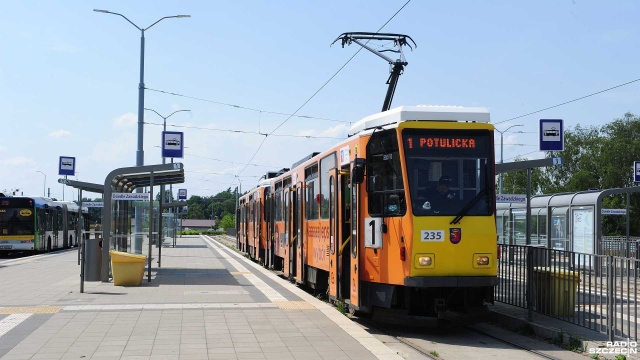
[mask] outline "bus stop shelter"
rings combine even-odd
[[[179,184],[184,182],[184,168],[182,163],[152,165],[120,168],[111,171],[106,177],[103,185],[64,179],[59,179],[60,183],[82,190],[103,193],[104,208],[108,210],[102,212],[102,228],[106,244],[102,248],[102,261],[100,275],[101,282],[109,282],[109,254],[110,246],[114,241],[114,231],[112,227],[114,216],[119,217],[120,213],[112,214],[113,194],[131,193],[137,189],[149,187],[149,220],[154,219],[153,192],[153,187],[158,185]],[[133,245],[135,251],[141,252],[142,242],[142,235],[141,231],[142,225],[140,207],[136,207],[136,226],[135,241]],[[151,258],[151,247],[153,236],[153,221],[149,221],[149,255],[147,259],[148,263],[148,279],[150,282]],[[184,206],[184,202],[170,204],[170,206]],[[162,212],[164,203],[159,205],[159,212]],[[160,216],[160,229],[162,228],[161,215]],[[124,207],[124,211],[128,211],[128,207]]]
[[[627,242],[629,238],[630,208],[630,194],[640,192],[640,187],[634,187],[591,190],[572,193],[564,193],[532,196],[530,200],[531,216],[526,218],[525,204],[505,203],[497,203],[497,221],[503,243],[522,245],[538,244],[550,249],[563,250],[592,254],[604,254],[603,243],[603,215],[616,214],[625,216]],[[614,195],[626,195],[626,209],[605,209],[603,205],[603,198]],[[522,232],[526,229],[530,229],[527,233]],[[526,226],[526,222],[530,222],[530,226]]]

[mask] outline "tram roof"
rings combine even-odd
[[[488,123],[490,120],[490,114],[488,109],[479,107],[444,106],[422,105],[416,106],[402,106],[372,115],[366,117],[353,124],[349,132],[349,137],[364,130],[386,125],[395,124],[405,121],[451,121],[474,122],[483,122]]]

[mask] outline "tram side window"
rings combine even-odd
[[[316,201],[316,192],[317,194],[316,188],[318,187],[317,183],[319,182],[315,179],[307,182],[306,187],[307,185],[306,192],[307,196],[306,197],[306,220],[318,220],[318,205]]]
[[[330,186],[329,179],[332,171],[336,166],[336,157],[335,153],[334,153],[320,160],[320,170],[321,174],[320,185],[320,215],[321,219],[328,219],[329,217]]]
[[[275,198],[275,221],[281,221],[283,220],[282,213],[282,198],[283,194],[282,190],[281,190],[276,193]]]
[[[318,167],[317,163],[305,169],[306,195],[305,203],[306,210],[305,215],[307,220],[317,220],[319,215],[318,202],[319,196],[317,199],[317,195],[319,195]]]
[[[284,215],[284,219],[285,223],[288,223],[289,221],[289,204],[290,198],[289,200],[290,195],[290,191],[287,191],[285,195],[284,193],[284,202],[283,200],[284,206],[283,205]]]
[[[373,216],[381,216],[388,217],[405,215],[406,210],[404,188],[402,175],[401,162],[396,134],[393,130],[377,132],[373,135],[367,145],[367,189],[369,200],[369,214]]]

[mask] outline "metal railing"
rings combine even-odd
[[[587,254],[530,246],[500,244],[502,257],[499,263],[499,283],[495,291],[495,297],[497,301],[525,308],[607,334],[611,342],[616,338],[638,340],[638,288],[640,277],[640,260],[629,257]]]
[[[638,258],[639,254],[637,250],[640,242],[640,237],[629,237],[628,240],[626,236],[603,236],[601,241],[599,242],[600,248],[600,253],[606,255],[610,255],[623,257]]]

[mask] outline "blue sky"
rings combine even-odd
[[[190,19],[165,19],[145,32],[145,87],[185,95],[177,96],[150,90],[145,91],[145,106],[165,116],[184,108],[192,111],[176,113],[167,120],[167,131],[184,131],[185,158],[186,183],[175,187],[188,189],[189,195],[209,196],[241,184],[243,190],[253,187],[265,172],[288,166],[313,151],[322,151],[346,136],[349,124],[380,110],[384,99],[389,65],[364,49],[297,113],[315,118],[290,117],[265,112],[294,113],[361,48],[357,46],[330,45],[340,33],[358,31],[375,32],[405,4],[408,0],[238,1],[25,1],[4,2],[0,33],[0,101],[3,135],[0,144],[0,191],[18,189],[26,195],[42,196],[45,182],[53,197],[68,199],[78,193],[57,183],[59,156],[76,156],[76,180],[101,184],[111,170],[136,164],[140,31],[118,16],[93,12],[94,7],[122,14],[142,28],[167,15],[190,14]],[[510,161],[519,155],[532,159],[544,156],[538,149],[538,119],[564,119],[565,128],[604,124],[629,112],[640,114],[640,81],[580,101],[510,121],[506,120],[640,78],[637,71],[640,27],[637,17],[640,5],[637,1],[411,1],[380,31],[410,35],[418,45],[413,51],[404,51],[408,65],[400,78],[392,106],[425,104],[487,107],[498,130],[522,123],[504,135],[504,161]],[[147,110],[144,119],[144,164],[161,164],[160,143],[162,118]],[[256,155],[264,137],[256,132],[269,133],[282,124],[273,135],[268,137]],[[500,136],[496,133],[496,158],[500,156]],[[222,105],[231,104],[264,112]]]

